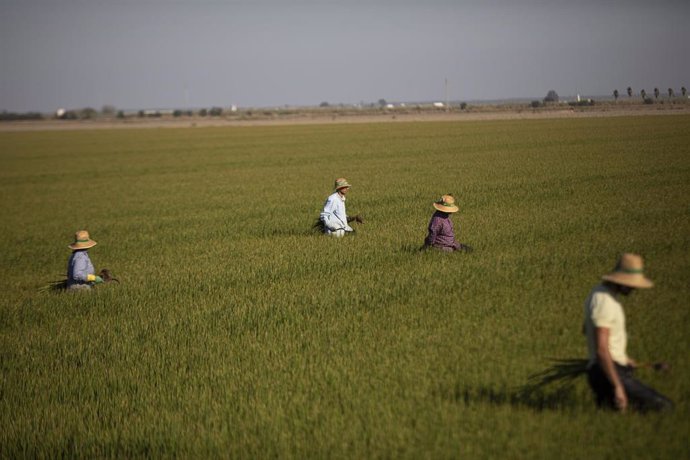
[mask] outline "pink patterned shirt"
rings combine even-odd
[[[427,246],[433,246],[433,247],[448,251],[457,250],[461,248],[461,245],[455,240],[453,224],[449,214],[440,211],[436,211],[431,218],[428,228],[428,234],[424,243]]]

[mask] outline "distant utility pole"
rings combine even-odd
[[[449,79],[445,78],[445,108],[447,113],[449,110],[448,88],[448,80]]]

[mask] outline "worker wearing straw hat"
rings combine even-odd
[[[104,280],[99,276],[95,275],[94,267],[87,253],[88,249],[93,247],[98,243],[91,239],[87,230],[81,230],[76,232],[74,242],[68,246],[73,251],[68,263],[68,270],[67,289],[89,289],[94,284],[100,284]]]
[[[334,191],[325,201],[322,212],[320,214],[320,221],[322,224],[324,233],[337,237],[341,237],[349,233],[354,232],[354,229],[348,224],[354,220],[359,223],[363,223],[363,219],[358,215],[351,217],[347,217],[345,203],[347,194],[351,186],[345,178],[339,178],[335,180]]]
[[[466,252],[472,252],[472,247],[459,243],[455,238],[454,227],[451,219],[451,215],[459,210],[452,193],[439,197],[441,198],[432,204],[436,210],[431,219],[428,226],[428,234],[424,242],[424,248],[435,248],[446,252],[450,252],[462,250]]]
[[[642,257],[636,254],[626,253],[621,256],[613,272],[602,277],[602,283],[593,288],[584,305],[584,323],[583,328],[587,338],[589,356],[588,371],[588,381],[595,395],[598,406],[613,408],[623,411],[629,406],[642,411],[671,409],[674,405],[669,399],[635,379],[634,371],[639,365],[627,355],[627,338],[624,309],[617,299],[621,296],[627,296],[636,289],[647,289],[653,287],[653,282],[644,276]],[[659,363],[652,366],[659,371],[668,368],[665,364]]]

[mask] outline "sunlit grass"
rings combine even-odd
[[[596,119],[23,133],[0,133],[1,285],[0,324],[0,457],[60,456],[387,457],[471,458],[482,457],[688,457],[688,313],[690,157],[689,116]],[[582,359],[587,351],[580,330],[583,298],[623,250],[642,253],[656,288],[626,298],[631,355],[642,360],[663,359],[674,365],[670,375],[641,374],[641,378],[677,402],[673,415],[640,417],[597,413],[583,379],[566,393],[521,400],[514,395],[528,377],[550,366],[549,358]],[[86,227],[99,245],[89,252],[97,268],[109,267],[121,282],[87,293],[40,293],[37,289],[64,273],[74,231]],[[367,220],[354,237],[335,241],[309,231],[335,178],[342,176],[354,184],[346,205]],[[461,240],[475,247],[473,255],[419,252],[435,198],[451,191],[462,208],[454,219]]]

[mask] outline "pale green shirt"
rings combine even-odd
[[[604,285],[600,284],[592,290],[584,304],[584,327],[587,340],[589,356],[589,366],[597,361],[596,328],[609,328],[609,340],[608,349],[613,361],[624,366],[630,362],[626,353],[627,343],[627,336],[625,324],[625,315],[622,306]]]

